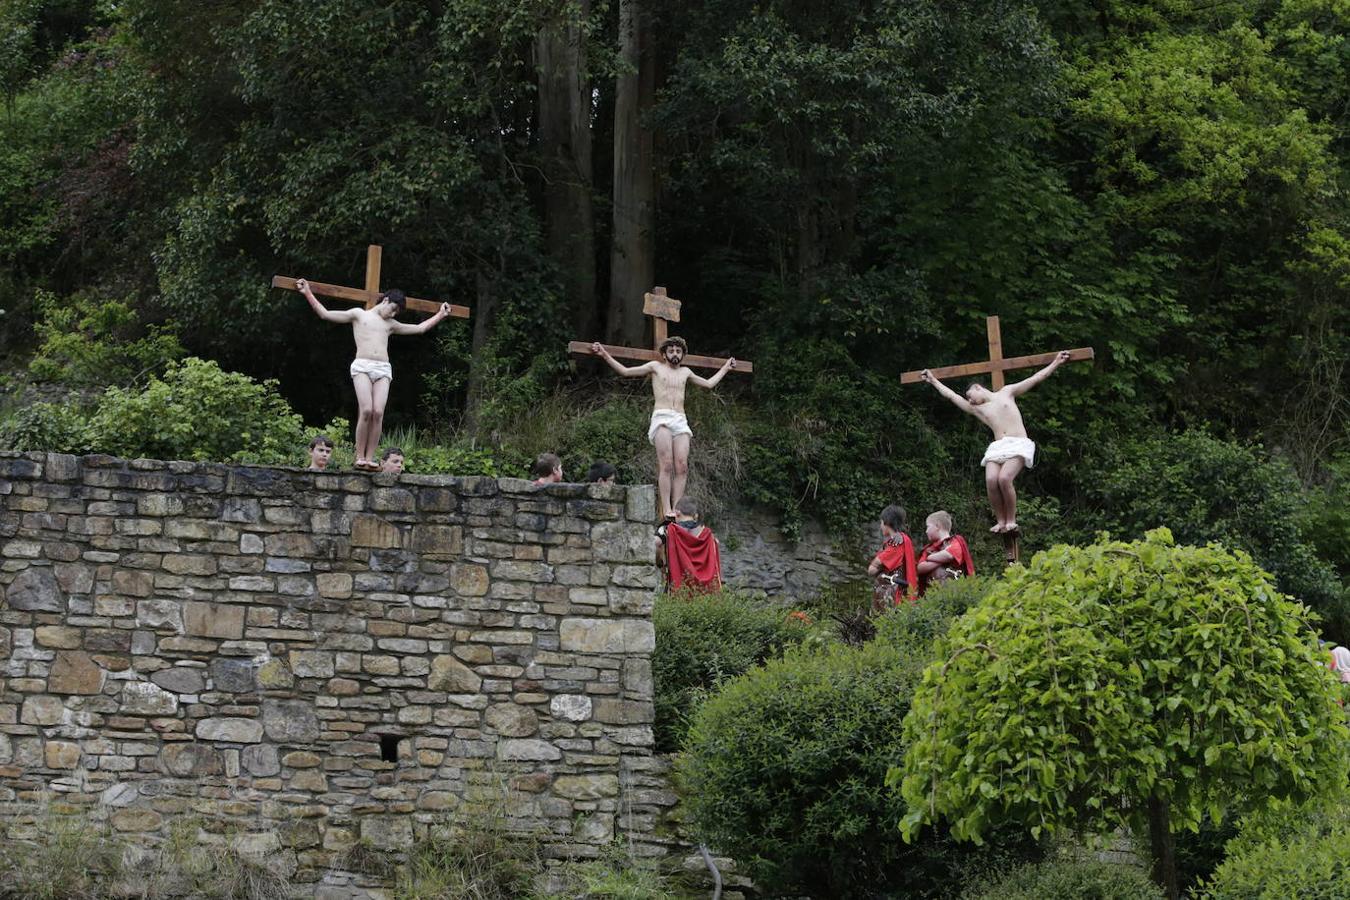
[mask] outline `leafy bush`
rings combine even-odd
[[[900,726],[919,678],[923,660],[881,640],[859,647],[832,646],[821,650],[796,649],[724,685],[698,709],[676,769],[682,794],[699,838],[735,858],[765,891],[825,897],[866,897],[908,892],[918,895],[939,889],[972,859],[972,851],[933,831],[911,845],[900,840],[895,827],[904,807],[885,787],[885,774],[905,753]],[[1035,848],[1024,841],[1002,851],[1024,856]],[[987,846],[979,852],[987,860],[998,853]]]
[[[926,673],[903,728],[910,747],[902,770],[891,774],[909,804],[902,827],[912,836],[918,825],[944,819],[958,836],[976,839],[994,822],[1021,821],[1035,834],[1066,827],[1108,832],[1124,824],[1157,838],[1269,802],[1273,797],[1307,797],[1344,778],[1348,736],[1334,686],[1304,608],[1278,593],[1266,574],[1242,551],[1177,546],[1164,528],[1130,544],[1106,541],[1084,548],[1060,546],[1036,555],[1027,567],[1012,567],[980,605],[957,621],[939,645],[940,659]]]
[[[1058,860],[1035,863],[1020,867],[980,885],[963,895],[964,900],[1161,900],[1164,894],[1143,871],[1133,866],[1091,861]]]
[[[1290,467],[1269,458],[1257,448],[1220,440],[1202,432],[1194,431],[1106,447],[1085,469],[1093,474],[1086,489],[1096,511],[1091,526],[1122,536],[1138,535],[1164,525],[1183,543],[1201,545],[1213,540],[1249,553],[1275,576],[1280,587],[1310,605],[1324,617],[1326,631],[1338,640],[1350,641],[1350,606],[1333,569],[1319,557],[1306,532],[1306,495]]]
[[[665,595],[657,597],[653,617],[657,637],[652,657],[656,719],[655,732],[658,751],[677,751],[688,729],[689,721],[700,701],[726,681],[779,654],[786,647],[797,644],[818,633],[781,607],[729,591],[715,594]]]
[[[876,620],[877,639],[908,648],[913,652],[923,654],[936,639],[946,634],[953,621],[981,602],[995,584],[995,580],[987,577],[975,577],[949,581],[928,590],[918,602],[897,605]]]
[[[38,402],[22,407],[0,427],[0,446],[12,450],[48,450],[58,452],[81,454],[89,452],[88,416],[75,404],[70,402],[59,404]]]
[[[34,327],[41,344],[29,368],[38,379],[77,386],[131,385],[150,375],[159,373],[185,353],[176,336],[164,326],[143,325],[130,304],[117,300],[98,300],[85,296],[62,298],[39,290],[36,302],[38,317]]]
[[[169,366],[162,380],[154,377],[142,391],[108,388],[89,422],[89,444],[94,450],[120,456],[171,459],[233,461],[279,464],[296,464],[309,440],[302,420],[278,393],[275,381],[257,382],[242,374],[222,371],[214,362],[191,358]]]
[[[1245,848],[1229,856],[1219,867],[1203,896],[1209,900],[1246,900],[1250,898],[1298,898],[1302,900],[1340,900],[1350,895],[1350,866],[1346,849],[1350,844],[1350,819],[1342,815],[1338,821],[1307,828],[1291,837],[1275,838]]]

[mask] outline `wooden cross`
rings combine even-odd
[[[992,389],[996,391],[1005,386],[1004,372],[1011,370],[1042,367],[1056,359],[1056,352],[1009,358],[1003,356],[999,316],[990,316],[986,319],[989,353],[989,362],[958,365],[930,369],[931,373],[939,379],[986,374],[991,374]],[[1069,350],[1069,361],[1091,360],[1096,356],[1092,347]],[[901,376],[902,385],[921,381],[922,370],[904,372]]]
[[[957,365],[931,369],[931,374],[939,379],[986,374],[991,374],[992,389],[996,391],[1005,386],[1004,373],[1010,370],[1042,367],[1053,361],[1058,356],[1056,352],[1009,358],[1004,358],[1002,345],[1000,324],[998,316],[990,316],[986,318],[989,355],[988,362]],[[1009,564],[1017,563],[1020,554],[1019,531],[1001,533],[1006,559]],[[1069,350],[1069,361],[1091,360],[1096,356],[1092,347]],[[904,372],[901,376],[901,384],[921,382],[922,370]]]
[[[644,314],[653,319],[653,350],[604,345],[613,358],[646,362],[663,359],[658,349],[668,336],[668,322],[680,322],[681,302],[669,296],[665,287],[656,286],[651,292],[644,294]],[[726,363],[727,359],[686,354],[681,364],[694,368],[708,368],[719,369]],[[593,357],[590,343],[572,340],[568,345],[569,353]],[[753,365],[748,361],[737,359],[736,368],[730,371],[738,373],[753,373]]]
[[[379,303],[382,247],[368,244],[364,290],[310,280],[309,284],[313,294],[350,303],[363,304],[366,309],[371,309]],[[430,314],[438,313],[441,303],[407,296],[406,308]],[[295,278],[278,275],[273,278],[271,283],[273,287],[297,291]],[[470,317],[470,308],[450,303],[450,316],[465,318]]]

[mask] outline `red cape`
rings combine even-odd
[[[671,590],[677,590],[687,584],[708,591],[721,590],[721,576],[719,548],[711,529],[704,526],[698,535],[672,522],[666,531],[667,573]]]
[[[953,557],[952,567],[961,571],[964,577],[972,577],[975,573],[973,559],[965,539],[958,535],[952,535],[945,541],[946,547],[942,541],[935,541],[925,546],[919,557],[919,563],[925,561],[929,555],[943,549],[947,550]],[[927,586],[927,578],[920,591]]]
[[[890,574],[902,569],[906,583],[905,594],[911,600],[915,595],[917,584],[916,563],[912,541],[907,535],[901,534],[898,541],[893,543],[888,541],[877,554],[876,559],[885,573]]]

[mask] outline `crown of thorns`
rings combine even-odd
[[[686,341],[682,337],[676,336],[672,336],[663,341],[658,348],[658,352],[663,353],[668,346],[675,346],[681,349],[687,356],[688,350]]]

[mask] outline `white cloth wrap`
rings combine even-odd
[[[981,461],[981,466],[990,462],[1001,463],[1016,457],[1024,458],[1027,468],[1034,467],[1035,443],[1028,438],[1022,437],[1006,437],[990,443]]]
[[[392,367],[389,362],[362,358],[356,358],[350,366],[350,374],[353,378],[358,375],[366,375],[373,383],[385,378],[392,382]]]
[[[649,442],[654,444],[657,430],[662,427],[668,428],[673,436],[684,435],[692,435],[692,431],[684,413],[669,409],[654,409],[652,415],[648,433]]]

